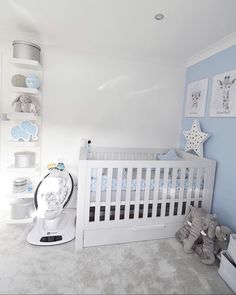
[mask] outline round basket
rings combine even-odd
[[[17,74],[13,76],[11,80],[13,86],[16,87],[26,87],[26,77],[20,74]]]

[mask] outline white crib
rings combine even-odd
[[[84,247],[164,238],[173,237],[181,225],[190,204],[210,210],[212,201],[216,162],[205,158],[201,158],[176,149],[177,154],[182,160],[168,161],[156,160],[159,153],[165,153],[169,149],[133,149],[111,148],[93,148],[88,156],[86,148],[81,148],[80,153],[78,180],[77,216],[76,229],[76,249]]]

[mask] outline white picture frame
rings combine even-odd
[[[199,80],[188,84],[186,97],[185,110],[184,116],[187,117],[204,117],[205,113],[206,103],[207,94],[208,90],[208,78],[204,78],[206,79]]]
[[[209,116],[212,117],[236,117],[236,70],[232,70],[232,71],[225,72],[214,76],[212,86],[212,92],[210,105],[209,112]]]

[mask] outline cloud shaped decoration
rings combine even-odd
[[[15,126],[11,129],[11,134],[14,140],[19,141],[30,141],[31,139],[34,140],[38,140],[38,126],[30,121],[22,121],[19,125]]]

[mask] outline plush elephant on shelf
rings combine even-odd
[[[33,103],[31,96],[27,95],[20,95],[12,102],[12,106],[14,106],[14,111],[16,112],[33,113],[36,115],[38,115],[39,111],[37,106]]]
[[[189,212],[185,218],[183,227],[176,233],[176,239],[183,243],[184,247],[184,251],[187,253],[193,253],[194,249],[201,257],[203,262],[210,265],[215,258],[214,253],[214,245],[215,229],[217,225],[217,217],[208,213],[202,208],[198,208],[191,206]]]

